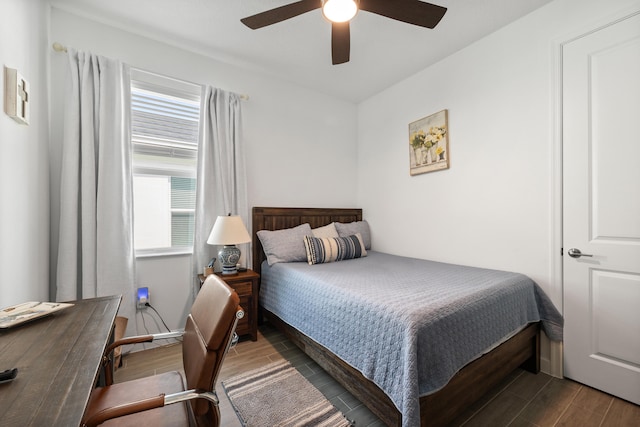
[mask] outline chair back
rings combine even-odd
[[[212,274],[205,280],[193,304],[185,326],[185,332],[183,336],[183,363],[187,384],[187,389],[214,391],[218,375],[223,361],[231,342],[237,321],[244,314],[239,306],[239,298],[235,291],[216,275]],[[211,426],[212,420],[219,418],[218,408],[204,399],[196,399],[191,401],[193,412],[198,424],[206,423]]]

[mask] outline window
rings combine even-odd
[[[196,183],[196,169],[200,106],[200,86],[138,70],[131,69],[131,127],[133,151],[134,242],[137,255],[188,252],[192,250],[193,242]]]

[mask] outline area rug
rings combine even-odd
[[[272,363],[258,369],[247,372],[223,381],[223,387],[244,426],[251,427],[268,427],[275,426],[282,427],[307,426],[347,427],[352,425],[344,415],[327,400],[322,393],[318,390],[287,361],[281,361]]]

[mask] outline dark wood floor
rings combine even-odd
[[[542,373],[535,375],[519,369],[464,413],[454,422],[454,426],[528,427],[535,426],[569,426],[640,427],[640,407],[569,380],[557,379]],[[241,372],[256,368],[277,360],[287,359],[338,408],[351,420],[356,422],[356,427],[378,427],[384,424],[285,337],[267,324],[260,328],[258,342],[242,341],[230,351],[225,361],[219,378],[220,382]],[[181,346],[176,344],[126,355],[123,359],[123,367],[116,372],[115,381],[119,382],[173,370],[181,369]],[[217,392],[221,402],[222,427],[242,427],[222,388],[218,385]]]

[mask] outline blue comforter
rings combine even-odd
[[[419,426],[419,397],[438,391],[464,366],[509,338],[531,322],[541,321],[546,334],[553,340],[562,340],[562,317],[538,285],[525,275],[509,272],[476,268],[397,256],[369,251],[367,257],[327,264],[283,263],[262,266],[261,303],[268,310],[330,350],[376,384],[389,396],[403,416],[403,426]]]

